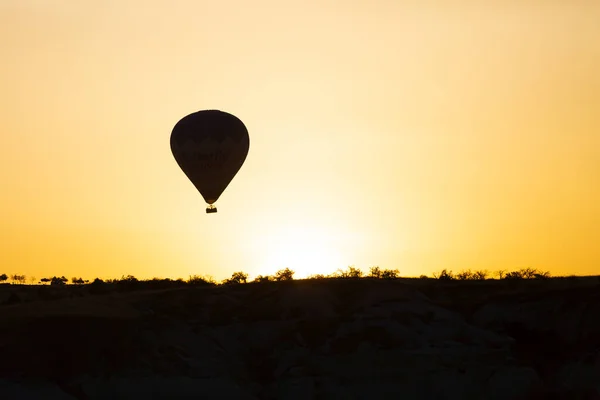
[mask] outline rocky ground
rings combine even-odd
[[[73,293],[27,301],[26,288],[2,290],[5,305],[0,307],[0,399],[457,399],[600,399],[600,282],[597,278],[514,281],[444,282],[433,280],[408,280],[334,279],[315,281],[270,282],[222,286],[96,294]]]

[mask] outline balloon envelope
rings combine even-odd
[[[211,205],[216,202],[241,167],[245,160],[249,149],[249,138],[247,129],[241,120],[231,114],[217,110],[203,110],[188,115],[181,119],[173,128],[170,139],[171,150],[176,161],[185,174],[201,194],[207,203]]]

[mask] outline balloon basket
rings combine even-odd
[[[206,208],[206,213],[215,213],[217,212],[217,208],[213,205],[212,204],[210,205]]]

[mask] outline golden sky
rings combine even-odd
[[[528,266],[558,274],[600,274],[600,2],[596,0],[315,1],[31,0],[0,0],[0,183],[0,272],[42,276],[56,275],[110,278],[130,274],[140,277],[183,277],[208,274],[220,280],[241,269],[253,276],[291,267],[299,277],[314,273],[329,273],[346,266],[396,268],[404,275],[428,274],[441,269],[515,269]],[[205,214],[205,202],[174,161],[169,145],[170,130],[181,117],[200,109],[220,109],[240,117],[250,132],[250,150],[245,163],[217,203],[218,214]]]

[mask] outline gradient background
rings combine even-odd
[[[181,277],[208,274],[220,280],[241,269],[253,276],[291,267],[299,277],[354,265],[365,270],[371,265],[399,269],[404,276],[426,274],[443,269],[515,269],[529,266],[558,274],[598,274],[600,265],[600,2],[595,0],[315,1],[0,0],[0,117],[3,125],[0,135],[0,273],[97,277]],[[168,144],[174,123],[189,113],[209,107],[231,112],[244,121],[251,135],[247,161],[217,203],[220,212],[207,216],[202,198],[175,163]]]

